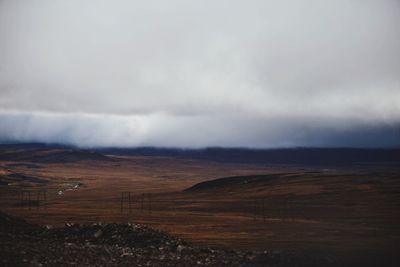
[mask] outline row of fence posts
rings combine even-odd
[[[258,199],[254,200],[253,221],[257,221],[257,218],[265,222],[268,217],[268,215],[266,212],[266,198],[260,198],[262,199]],[[281,210],[280,210],[278,215],[283,222],[284,222],[290,218],[293,222],[294,221],[294,217],[292,216],[288,216],[288,211],[290,207],[290,203],[288,199],[285,199],[284,201],[279,204],[283,204],[282,205],[280,205]]]
[[[39,190],[35,191],[25,190],[21,190],[20,193],[20,207],[32,209],[32,207],[36,207],[37,209],[40,207],[47,208],[47,190]],[[271,214],[267,214],[266,209],[266,203],[268,199],[264,198],[254,200],[253,221],[261,220],[265,222],[269,218]],[[129,214],[132,214],[133,208],[135,201],[134,196],[132,192],[121,192],[120,199],[120,213],[124,213],[125,209]],[[152,197],[151,193],[137,194],[136,203],[140,204],[139,205],[141,214],[147,211],[148,215],[152,213]],[[280,217],[281,221],[286,221],[289,217],[287,212],[289,207],[289,202],[287,198],[280,206],[281,209],[278,216]],[[291,215],[292,222],[294,220]]]
[[[120,212],[124,214],[124,210],[126,210],[131,214],[133,209],[134,199],[134,195],[130,192],[121,192],[120,201]],[[148,194],[142,193],[137,199],[137,201],[140,205],[140,213],[143,214],[147,209],[147,213],[150,214],[152,213],[152,202],[151,193],[146,193]]]
[[[22,208],[26,208],[30,209],[35,206],[38,210],[39,207],[47,208],[47,190],[41,190],[33,191],[27,190],[24,190],[20,191],[20,207]],[[36,194],[36,199],[35,197]]]
[[[271,214],[268,215],[266,211],[266,204],[268,199],[264,198],[254,200],[253,222],[259,219],[265,222],[271,215]],[[132,192],[121,192],[120,201],[120,212],[123,214],[126,209],[131,215],[133,208],[134,200]],[[143,214],[146,210],[150,215],[152,212],[152,202],[151,193],[144,193],[139,196],[136,200],[140,205],[140,213]],[[276,217],[280,218],[284,222],[290,218],[294,222],[294,216],[288,216],[289,204],[290,204],[288,198],[279,204],[280,210]]]

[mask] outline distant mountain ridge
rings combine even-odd
[[[182,149],[176,148],[140,147],[132,148],[93,148],[83,149],[67,145],[53,144],[30,143],[22,144],[0,144],[0,160],[9,160],[41,162],[68,162],[80,160],[112,160],[106,155],[121,156],[154,156],[169,157],[202,160],[231,163],[270,164],[291,164],[314,165],[372,164],[374,163],[396,165],[400,166],[400,148],[389,149],[383,148],[379,149],[363,148],[292,148],[270,149],[225,148]]]
[[[400,164],[400,149],[372,149],[350,148],[296,148],[274,149],[255,149],[233,148],[216,148],[194,149],[177,149],[159,148],[143,147],[130,149],[116,148],[100,149],[94,150],[105,154],[127,156],[164,156],[182,158],[189,158],[193,159],[232,163],[277,164],[319,164],[323,165],[328,164],[381,163],[394,164]]]

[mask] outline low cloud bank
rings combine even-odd
[[[265,148],[307,146],[312,147],[400,147],[400,125],[378,124],[380,125],[348,121],[339,127],[335,118],[329,121],[316,117],[303,118],[295,120],[291,118],[240,117],[218,116],[171,116],[163,114],[124,116],[116,115],[59,114],[33,113],[1,113],[0,118],[1,131],[0,137],[1,142],[36,142],[68,144],[83,147],[125,147],[148,146],[192,148],[211,147],[209,146]]]

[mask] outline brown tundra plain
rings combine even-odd
[[[254,250],[283,250],[308,255],[322,255],[357,262],[373,263],[384,259],[391,263],[396,259],[400,242],[400,178],[399,166],[376,164],[349,166],[307,166],[292,164],[264,164],[234,163],[164,156],[120,156],[66,149],[47,149],[36,152],[22,149],[7,151],[3,149],[0,164],[0,206],[2,211],[41,225],[59,226],[68,223],[95,223],[133,222],[147,225],[184,239],[195,245],[229,249]],[[29,153],[39,153],[30,158]]]

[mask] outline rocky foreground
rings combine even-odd
[[[226,250],[192,246],[180,239],[173,237],[162,232],[142,225],[134,224],[96,224],[86,225],[68,224],[60,228],[44,227],[28,223],[21,219],[0,212],[0,266],[7,266],[231,266],[324,266],[335,265],[331,260],[297,256],[287,253],[270,251],[250,252]]]

